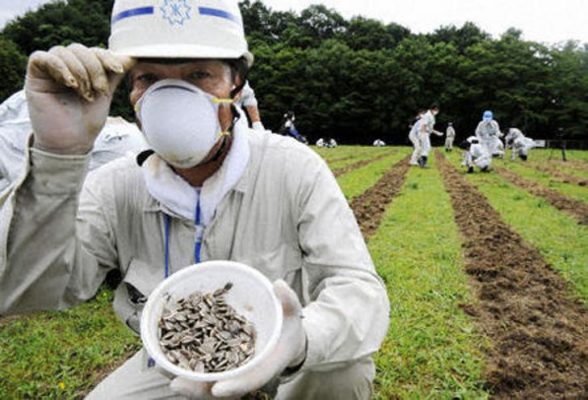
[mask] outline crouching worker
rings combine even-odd
[[[246,43],[240,12],[235,1],[212,0],[201,6],[159,1],[157,7],[145,7],[143,1],[115,0],[108,50],[76,44],[33,53],[29,59],[25,87],[33,133],[26,150],[25,174],[1,194],[0,203],[0,315],[48,309],[63,309],[92,298],[109,271],[118,270],[123,278],[115,293],[114,308],[123,323],[138,333],[143,304],[154,288],[168,275],[201,260],[234,260],[254,267],[271,280],[284,309],[284,327],[276,349],[267,362],[243,376],[209,385],[161,375],[141,350],[95,388],[88,399],[196,398],[200,399],[237,398],[262,388],[276,388],[276,399],[370,399],[375,370],[371,355],[377,351],[387,330],[389,306],[385,287],[376,272],[354,216],[329,169],[316,153],[296,141],[248,128],[243,112],[233,105],[234,96],[240,91],[253,60]],[[104,125],[115,88],[127,73],[131,87],[129,97],[150,149],[136,156],[118,159],[85,176],[94,139]]]
[[[535,143],[533,139],[527,137],[517,128],[510,128],[508,133],[505,139],[507,146],[512,149],[511,156],[511,161],[514,161],[517,155],[522,161],[527,161],[529,151],[535,147]]]
[[[490,171],[492,158],[485,147],[480,144],[478,138],[472,135],[460,144],[460,148],[465,149],[462,165],[466,167],[468,173],[474,173],[474,166],[477,166],[482,172],[486,172]]]

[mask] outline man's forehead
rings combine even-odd
[[[163,67],[170,66],[174,67],[193,66],[218,66],[227,65],[224,60],[218,59],[193,59],[183,58],[179,59],[169,58],[139,58],[137,61],[136,67],[145,66],[159,66]]]

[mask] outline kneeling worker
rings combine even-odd
[[[150,366],[142,349],[89,393],[88,399],[171,398],[177,395],[205,399],[239,397],[263,388],[276,388],[276,399],[370,399],[375,371],[372,354],[378,350],[388,328],[389,304],[385,287],[378,276],[352,212],[335,179],[320,157],[307,146],[280,136],[250,129],[241,110],[233,105],[235,95],[241,90],[254,57],[248,51],[239,7],[235,1],[179,2],[157,1],[154,7],[137,0],[114,0],[108,50],[75,44],[32,53],[29,60],[25,87],[33,133],[27,148],[23,177],[11,185],[0,201],[0,315],[47,309],[63,309],[92,298],[110,270],[118,270],[123,278],[115,293],[114,308],[121,320],[137,333],[145,299],[165,277],[189,265],[206,260],[235,260],[254,267],[274,282],[274,291],[283,304],[284,322],[277,348],[268,360],[243,376],[210,384],[165,376]],[[135,156],[118,159],[86,175],[86,167],[94,141],[105,122],[115,87],[128,72],[131,87],[129,98],[150,149]]]

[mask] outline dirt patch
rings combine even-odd
[[[581,225],[588,225],[588,205],[580,201],[568,197],[554,190],[546,188],[540,184],[526,179],[515,173],[504,168],[496,167],[495,170],[498,174],[517,186],[521,187],[534,195],[545,199],[556,208],[568,213],[578,220]]]
[[[588,172],[588,162],[584,161],[576,160],[568,160],[566,161],[558,161],[560,162],[562,166],[569,166],[579,171],[584,172]]]
[[[355,169],[357,169],[386,157],[394,154],[394,150],[393,152],[387,152],[376,157],[359,161],[337,169],[335,169],[332,171],[335,177],[341,176],[342,175]]]
[[[20,315],[2,316],[0,314],[0,328],[9,324],[13,321],[16,320],[20,319],[21,317]]]
[[[571,168],[575,170],[580,172],[584,172],[588,173],[588,162],[576,159],[569,159],[566,161],[559,159],[549,159],[543,162],[553,165]]]
[[[531,166],[538,171],[546,173],[561,182],[569,184],[573,184],[581,186],[588,186],[588,179],[582,178],[564,173],[553,166],[543,165],[536,163],[532,163]]]
[[[571,298],[565,282],[545,261],[537,250],[524,242],[522,238],[508,227],[482,194],[469,184],[459,172],[447,162],[441,154],[436,154],[445,185],[450,195],[455,214],[455,219],[463,238],[462,246],[464,254],[466,271],[470,276],[478,298],[478,303],[463,306],[464,311],[478,321],[481,330],[494,342],[489,350],[485,378],[495,399],[588,399],[588,312],[580,302]]]
[[[379,225],[383,215],[388,205],[395,196],[400,192],[410,166],[408,162],[409,156],[393,165],[389,171],[384,174],[377,183],[362,194],[354,198],[350,205],[357,219],[363,235],[366,240],[375,233]]]

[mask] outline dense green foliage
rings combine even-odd
[[[240,3],[251,49],[257,60],[249,76],[259,100],[262,117],[267,127],[277,131],[284,111],[296,111],[298,129],[312,140],[322,136],[332,136],[344,143],[367,143],[378,137],[390,143],[406,142],[408,126],[418,109],[437,101],[441,106],[437,129],[443,129],[447,121],[453,121],[459,136],[472,133],[484,109],[492,109],[502,127],[517,126],[534,138],[551,138],[560,127],[575,139],[586,139],[588,135],[588,46],[573,42],[550,46],[521,39],[521,31],[511,28],[498,39],[494,39],[470,22],[461,27],[445,26],[428,35],[413,34],[405,27],[392,23],[386,25],[376,20],[358,17],[347,20],[335,11],[320,5],[311,6],[299,13],[273,11],[259,1],[244,0]],[[0,35],[0,68],[8,78],[0,82],[0,100],[22,84],[25,69],[21,58],[35,50],[78,41],[90,46],[106,46],[112,0],[58,0],[9,23]],[[131,117],[131,111],[127,104],[125,90],[120,90],[111,113]]]

